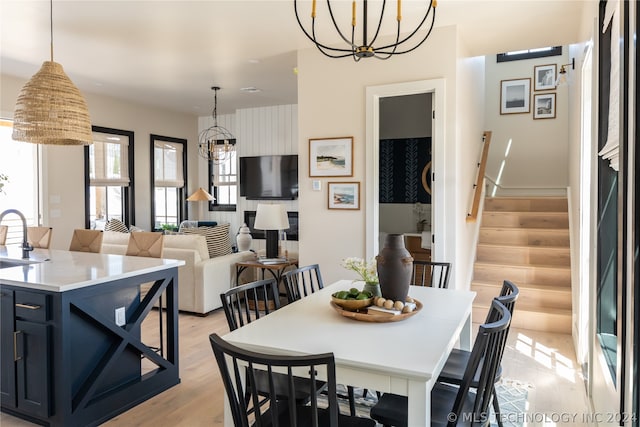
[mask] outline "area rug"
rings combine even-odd
[[[527,409],[529,409],[528,400],[531,396],[534,389],[532,385],[521,381],[510,379],[502,379],[496,386],[496,396],[497,394],[501,413],[501,418],[504,427],[523,427],[525,425]],[[377,396],[375,392],[369,391],[365,394],[363,389],[355,388],[354,392],[355,396],[356,410],[356,415],[368,418],[370,409],[377,401]],[[341,413],[348,414],[349,410],[346,387],[338,385],[338,394],[342,396],[339,400],[340,409]],[[496,418],[491,407],[491,426],[497,426]]]

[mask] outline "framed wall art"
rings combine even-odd
[[[360,182],[328,182],[328,208],[331,209],[360,210]]]
[[[340,137],[336,138],[316,139],[309,139],[309,177],[349,177],[353,176],[353,137]]]
[[[500,108],[500,114],[509,114],[530,113],[530,90],[531,78],[525,78],[521,79],[502,80],[501,83]]]
[[[552,64],[548,65],[542,65],[534,67],[534,91],[548,90],[552,90],[556,88],[556,64]]]
[[[545,93],[541,94],[534,94],[534,119],[552,119],[556,117],[556,93]]]

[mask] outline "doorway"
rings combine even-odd
[[[422,249],[431,249],[431,208],[432,112],[431,92],[418,94],[380,98],[379,183],[379,246],[381,247],[387,234],[403,234]]]
[[[444,80],[440,79],[420,81],[368,87],[366,92],[367,104],[367,130],[366,140],[370,142],[366,147],[366,182],[375,183],[366,187],[366,258],[371,258],[379,252],[380,228],[380,189],[378,184],[380,180],[380,123],[381,118],[380,105],[381,99],[410,95],[429,94],[431,98],[432,112],[431,117],[427,116],[424,120],[432,120],[432,158],[431,173],[433,174],[439,165],[444,165],[444,120],[440,119],[444,116]],[[431,185],[432,196],[431,229],[433,234],[445,232],[444,205],[441,200],[443,181],[435,182]],[[432,255],[444,259],[448,248],[446,243],[432,246]]]

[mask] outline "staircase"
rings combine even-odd
[[[507,279],[515,283],[520,289],[520,296],[516,304],[512,325],[519,328],[562,333],[571,333],[571,279],[567,198],[561,197],[493,197],[485,200],[472,284],[470,288],[477,293],[473,309],[473,319],[480,322],[486,317],[492,298],[499,295],[503,280]]]

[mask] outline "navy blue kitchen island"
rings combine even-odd
[[[100,424],[179,383],[178,354],[178,316],[177,287],[178,267],[184,262],[175,260],[50,250],[34,250],[30,260],[23,260],[9,247],[0,247],[0,399],[2,411],[39,424],[54,426],[91,426]],[[166,316],[161,329],[155,317],[145,320],[154,306],[156,315],[160,295]]]

